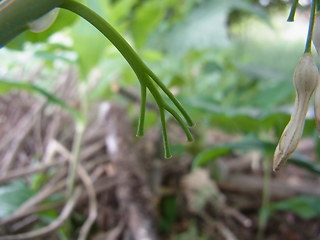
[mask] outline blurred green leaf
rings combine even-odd
[[[193,108],[198,111],[198,114],[202,119],[204,114],[210,118],[210,125],[222,129],[227,132],[232,133],[240,133],[245,134],[271,130],[275,131],[276,135],[280,137],[280,135],[286,125],[289,121],[292,107],[288,106],[279,108],[266,109],[262,109],[251,107],[238,107],[238,108],[227,106],[222,106],[208,98],[204,96],[197,96],[195,97],[189,97],[183,101],[189,108]],[[306,119],[303,135],[307,135],[313,133],[315,129],[315,122],[313,118]]]
[[[163,232],[168,233],[171,231],[171,228],[177,217],[178,211],[178,209],[177,200],[175,196],[168,196],[164,198],[163,199],[161,203],[161,213],[162,217],[160,223],[160,227]]]
[[[3,218],[8,216],[14,212],[20,205],[33,196],[34,192],[22,181],[16,181],[10,184],[11,185],[0,186],[0,218]]]
[[[230,7],[222,1],[205,1],[199,4],[199,6],[193,9],[189,15],[182,21],[173,26],[169,32],[164,42],[165,44],[165,49],[175,55],[184,55],[188,51],[194,49],[198,50],[213,47],[226,47],[230,42],[227,35],[227,18]]]
[[[128,13],[133,9],[135,4],[136,4],[137,0],[122,0],[120,1],[111,1],[109,2],[113,3],[108,5],[108,9],[106,9],[108,20],[112,23],[116,24],[117,23],[124,18],[126,18],[128,17]]]
[[[67,104],[67,103],[62,100],[58,98],[54,95],[39,87],[33,84],[24,82],[15,82],[3,80],[0,80],[0,95],[3,94],[16,90],[28,91],[29,92],[37,93],[41,95],[46,98],[49,102],[57,105],[69,112],[74,118],[79,119],[80,116],[78,112]]]
[[[136,12],[135,13],[135,19],[133,22],[132,29],[134,41],[137,48],[140,48],[144,46],[147,40],[149,35],[156,27],[165,15],[164,6],[162,2],[158,0],[153,0],[145,2],[144,2],[142,6],[138,8]]]
[[[74,40],[73,47],[78,56],[78,59],[80,70],[83,75],[82,80],[86,80],[87,76],[90,72],[98,63],[101,59],[105,51],[106,47],[109,42],[101,33],[90,24],[83,19],[79,19],[74,25],[71,30],[71,35]]]
[[[295,214],[304,219],[309,219],[320,216],[320,197],[318,196],[300,196],[293,198],[273,204],[271,204],[267,210],[270,214],[271,214],[277,211],[287,211],[295,213]]]
[[[268,154],[269,152],[269,154],[273,152],[276,146],[275,144],[261,140],[256,137],[252,136],[249,136],[243,139],[243,140],[231,143],[220,145],[215,146],[207,149],[199,153],[195,158],[192,164],[193,168],[202,166],[216,160],[220,157],[228,154],[236,150],[245,151],[255,150],[259,150],[263,151]]]
[[[320,163],[318,162],[314,162],[310,159],[304,155],[301,154],[297,152],[296,152],[290,157],[291,158],[287,161],[302,168],[306,169],[306,170],[311,172],[320,176]]]
[[[243,140],[236,142],[229,143],[208,148],[198,154],[195,158],[192,164],[193,168],[202,166],[215,161],[220,157],[231,153],[236,150],[245,151],[257,150],[262,151],[266,154],[271,156],[276,148],[276,144],[274,143],[263,141],[253,136],[247,136]],[[313,162],[306,156],[298,152],[294,152],[290,158],[289,157],[288,163],[291,163],[307,170],[315,174],[320,175],[320,162]]]
[[[208,237],[204,236],[202,235],[204,234],[199,233],[195,223],[194,222],[190,222],[192,223],[189,223],[189,227],[188,227],[187,231],[184,232],[177,235],[172,239],[176,240],[205,240],[209,239]]]
[[[271,23],[268,15],[266,11],[262,8],[258,6],[253,4],[246,1],[235,1],[233,4],[234,8],[238,9],[242,11],[246,12],[258,17],[263,20],[268,24],[271,25]]]
[[[198,154],[195,158],[193,162],[192,167],[199,167],[211,162],[212,162],[219,158],[218,157],[226,155],[232,152],[232,151],[229,147],[225,146],[215,146],[217,147],[210,148],[203,151]]]

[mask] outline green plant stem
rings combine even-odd
[[[259,224],[258,228],[257,240],[263,240],[264,238],[264,233],[267,223],[267,222],[264,215],[261,214],[263,211],[263,210],[268,208],[270,204],[270,193],[271,173],[271,165],[268,157],[267,156],[264,160],[263,158],[263,170],[264,174],[263,179],[263,188],[262,199],[261,212],[259,216]]]
[[[72,157],[69,169],[68,181],[67,186],[67,195],[69,199],[72,195],[74,190],[75,181],[76,181],[77,170],[80,160],[80,154],[82,142],[85,130],[87,124],[88,108],[88,98],[86,88],[86,83],[81,83],[79,87],[80,96],[81,102],[81,108],[82,118],[75,119],[76,123],[75,131],[74,140],[72,148]]]
[[[85,127],[84,128],[84,124],[78,121],[77,123],[76,121],[76,126],[72,148],[72,158],[69,167],[69,172],[67,181],[67,196],[69,199],[72,195],[74,190],[74,186],[76,177],[77,169],[79,163],[81,146],[82,141]]]
[[[189,126],[193,126],[194,125],[191,118],[182,106],[178,101],[173,95],[156,76],[145,64],[138,55],[120,34],[106,21],[103,18],[87,7],[73,0],[68,0],[59,7],[72,11],[85,19],[89,22],[101,32],[119,51],[127,61],[132,68],[136,74],[138,78],[141,74],[146,72],[159,86],[169,98],[176,106],[185,118]],[[138,79],[141,81],[152,81],[149,79]],[[146,86],[148,84],[145,82]]]
[[[72,11],[86,20],[101,32],[119,51],[127,61],[135,73],[141,84],[141,95],[140,116],[137,134],[139,136],[143,135],[144,129],[144,124],[146,101],[146,87],[153,96],[159,108],[160,116],[162,124],[162,128],[164,143],[166,157],[170,156],[170,152],[167,135],[165,119],[164,114],[164,110],[168,110],[164,101],[159,91],[154,84],[157,84],[174,104],[183,116],[190,127],[194,125],[191,118],[181,104],[150,69],[146,65],[132,48],[126,41],[112,26],[96,13],[84,5],[73,0],[68,0],[59,7]],[[191,133],[186,130],[188,126],[185,123],[174,109],[170,109],[170,113],[175,117],[183,129],[186,133],[189,140],[192,139]]]
[[[294,20],[295,15],[298,3],[299,0],[294,0],[292,4],[291,8],[287,21],[289,22],[293,22]]]
[[[305,53],[311,53],[312,43],[313,30],[314,26],[315,19],[316,1],[317,0],[312,0],[312,3],[310,13],[309,26],[307,38],[306,43],[305,49]]]

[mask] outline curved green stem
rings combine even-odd
[[[317,0],[312,0],[312,3],[310,13],[309,26],[307,38],[306,43],[305,49],[305,53],[311,53],[312,42],[312,38],[314,25],[315,19],[316,1]]]
[[[167,109],[175,118],[187,134],[188,140],[192,139],[190,131],[186,131],[187,127],[178,114],[171,108],[169,109],[165,107],[165,103],[159,91],[154,84],[157,84],[174,104],[185,118],[189,126],[193,126],[193,123],[189,115],[180,103],[152,71],[150,70],[133,49],[119,33],[107,22],[100,16],[84,5],[73,0],[68,0],[61,5],[60,7],[71,11],[85,19],[101,32],[119,51],[129,64],[135,73],[141,84],[141,95],[140,116],[137,134],[139,136],[143,135],[146,103],[146,89],[147,87],[153,96],[159,108],[162,127],[165,150],[165,156],[170,158],[170,153],[166,128],[164,110]]]
[[[111,25],[95,12],[89,8],[82,4],[76,1],[71,0],[63,3],[60,7],[71,11],[82,17],[90,23],[102,33],[119,51],[127,61],[134,70],[141,67],[144,64],[140,58],[131,47],[124,39]]]
[[[270,194],[271,176],[271,172],[270,161],[268,161],[268,157],[264,157],[263,162],[263,183],[262,202],[259,215],[258,223],[258,227],[257,240],[263,240],[264,238],[264,234],[267,224],[268,219],[266,217],[264,211],[265,211],[269,208],[270,204]]]

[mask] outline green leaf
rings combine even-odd
[[[231,6],[227,4],[224,1],[221,0],[217,1],[205,1],[191,11],[191,13],[182,21],[173,26],[165,40],[165,49],[175,55],[183,55],[190,50],[199,50],[214,47],[227,47],[230,43],[227,31],[227,20],[229,11],[231,10]]]
[[[160,226],[161,230],[167,233],[169,233],[173,224],[176,220],[178,212],[178,207],[177,200],[175,196],[168,196],[164,198],[163,199],[161,203],[161,212],[162,218],[160,222]]]
[[[276,108],[262,110],[257,108],[249,107],[241,107],[237,108],[228,106],[222,106],[213,102],[211,99],[205,98],[205,96],[197,96],[192,98],[188,97],[183,103],[189,106],[189,107],[199,111],[198,113],[203,119],[203,114],[206,114],[210,120],[210,125],[221,128],[223,130],[230,133],[243,133],[247,134],[270,130],[274,131],[279,137],[286,125],[289,121],[291,112],[289,107]],[[309,118],[305,120],[304,135],[310,134],[314,132],[315,126],[314,119]]]
[[[237,150],[244,151],[257,150],[262,151],[267,154],[271,156],[276,148],[276,144],[274,143],[263,141],[253,136],[249,136],[238,142],[229,143],[208,148],[198,154],[195,158],[192,164],[193,168],[199,167],[212,162],[216,160],[220,157],[231,153]],[[290,158],[289,157],[288,163],[290,163],[305,169],[310,172],[315,174],[320,175],[320,162],[312,162],[309,158],[302,154],[298,152],[294,152]]]
[[[13,82],[5,80],[0,80],[0,95],[3,94],[16,90],[20,90],[37,93],[41,95],[46,98],[49,102],[59,106],[69,112],[75,119],[79,119],[80,118],[80,114],[75,109],[71,107],[65,102],[52,94],[41,88],[33,84],[24,82]]]
[[[181,233],[180,233],[173,238],[175,240],[196,240],[206,240],[210,238],[206,236],[206,235],[198,231],[198,229],[196,223],[192,222],[190,222],[188,228],[185,232]]]
[[[294,213],[300,217],[304,219],[309,219],[320,216],[320,197],[318,196],[300,196],[294,198],[270,205],[269,209],[271,213],[277,211],[289,211]]]
[[[22,181],[16,181],[12,183],[12,184],[0,187],[0,218],[3,218],[8,216],[14,212],[19,206],[34,195],[34,192]]]
[[[113,4],[108,6],[107,12],[108,20],[112,23],[113,23],[117,24],[122,18],[126,18],[128,17],[128,13],[132,10],[137,1],[138,0],[122,0],[120,1],[114,1],[114,3]]]
[[[287,161],[302,168],[306,169],[306,170],[316,174],[320,176],[320,163],[318,162],[313,162],[307,157],[306,156],[296,152],[290,157],[291,158]]]
[[[269,25],[271,25],[271,23],[269,17],[267,13],[264,9],[246,1],[238,1],[240,0],[233,2],[233,7],[240,10],[251,14],[258,17],[263,20]]]
[[[271,153],[273,152],[276,146],[275,144],[263,141],[255,137],[251,136],[250,136],[240,141],[221,145],[218,145],[207,149],[199,153],[195,158],[192,164],[193,168],[202,166],[216,160],[220,157],[228,154],[236,150],[245,151],[256,150],[260,150],[270,154]]]
[[[162,2],[158,0],[151,0],[153,1],[148,1],[143,4],[141,8],[140,6],[135,13],[135,17],[132,28],[133,36],[135,42],[136,48],[140,48],[145,45],[149,35],[155,28],[163,18],[165,14],[164,8]]]
[[[215,160],[219,157],[226,155],[232,152],[230,148],[226,146],[215,146],[217,147],[210,148],[203,151],[198,154],[195,158],[192,164],[192,166],[193,168],[202,166],[210,162],[216,161]]]
[[[98,63],[101,59],[103,55],[105,48],[108,44],[108,40],[104,38],[102,34],[90,24],[81,18],[73,27],[71,31],[71,34],[74,40],[73,48],[77,54],[81,72],[85,80],[89,73]]]

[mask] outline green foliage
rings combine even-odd
[[[161,219],[159,225],[161,231],[167,234],[169,234],[171,231],[172,226],[176,220],[177,219],[178,211],[178,207],[177,200],[175,196],[168,196],[164,198],[163,197],[161,204],[160,203],[161,213]]]
[[[289,162],[307,170],[311,172],[320,176],[320,163],[318,162],[312,162],[310,159],[303,155],[298,153],[295,153],[289,160]]]
[[[290,113],[293,102],[294,91],[291,83],[292,73],[302,48],[297,47],[300,43],[300,39],[289,41],[278,33],[288,28],[280,24],[279,16],[269,18],[267,11],[245,0],[151,0],[147,1],[137,0],[89,0],[88,5],[111,23],[139,52],[148,65],[154,70],[165,85],[178,91],[175,96],[189,110],[197,123],[194,130],[199,137],[209,128],[218,128],[230,133],[244,136],[241,141],[207,147],[198,138],[193,167],[205,166],[216,161],[219,157],[235,152],[244,152],[254,150],[261,151],[270,161],[279,136],[290,117]],[[86,22],[65,10],[61,10],[58,19],[52,27],[40,34],[24,32],[7,47],[28,51],[24,46],[25,41],[35,43],[42,42],[44,49],[38,50],[36,55],[55,66],[58,61],[68,64],[74,63],[81,73],[81,81],[90,81],[90,74],[95,67],[100,70],[102,77],[89,92],[89,102],[114,98],[119,100],[119,96],[112,94],[111,83],[116,82],[122,87],[139,86],[130,67],[111,44],[103,38],[101,34]],[[319,198],[300,197],[273,205],[261,212],[267,217],[274,212],[281,210],[292,211],[304,218],[319,216]],[[78,113],[65,102],[46,90],[36,85],[23,82],[11,82],[1,80],[0,85],[0,93],[4,94],[13,90],[27,91],[45,97],[48,101],[65,109],[76,118],[80,118]],[[178,212],[177,200],[172,196],[163,200],[161,229],[168,233],[176,220]],[[304,156],[295,153],[289,161],[315,174],[320,175],[319,163],[314,163]],[[189,230],[179,235],[176,239],[204,239],[191,222]],[[63,36],[71,39],[72,47],[64,42],[53,44],[47,41],[57,31]],[[315,124],[312,117],[306,122],[305,136],[313,136]],[[230,22],[230,16],[235,10],[246,15],[245,21]],[[145,126],[158,124],[155,113],[147,112]],[[60,51],[69,51],[77,56],[77,61],[73,62]],[[39,175],[34,184],[35,189],[39,187],[43,176]],[[50,217],[55,218],[54,212],[43,217],[50,222]],[[266,135],[270,142],[264,141],[260,135]],[[181,152],[184,147],[176,146],[177,152]]]
[[[269,204],[271,205],[267,208],[261,210],[262,219],[265,223],[269,219],[271,215],[279,211],[287,211],[291,212],[304,219],[311,219],[320,216],[320,197],[316,196],[301,196],[297,197],[286,200],[277,203]]]
[[[306,219],[314,218],[315,217],[320,216],[320,197],[310,196],[298,196],[300,197],[293,198],[288,200],[273,204],[272,203],[270,207],[271,211],[280,211],[278,210],[286,211],[290,211],[296,214],[300,217]]]
[[[34,192],[29,188],[28,188],[27,184],[22,181],[16,181],[8,185],[0,186],[0,218],[3,218],[9,216],[22,204],[34,195]]]
[[[135,11],[135,18],[132,25],[132,32],[133,38],[135,42],[135,47],[140,48],[144,47],[149,36],[153,29],[159,25],[160,21],[164,18],[165,14],[164,2],[156,0],[152,0],[144,3]]]
[[[88,23],[83,23],[83,19],[79,19],[74,25],[71,31],[71,36],[75,40],[73,44],[73,48],[76,52],[78,56],[78,60],[80,69],[83,76],[82,80],[85,80],[87,76],[90,72],[98,63],[101,59],[103,55],[106,44],[106,41],[102,35]]]
[[[212,162],[214,162],[221,157],[227,155],[236,151],[241,151],[243,152],[257,150],[262,152],[263,154],[271,157],[277,144],[265,141],[253,136],[248,136],[241,140],[242,141],[233,142],[221,145],[218,145],[208,148],[197,154],[192,164],[193,168],[204,166]],[[312,160],[300,153],[295,153],[290,157],[289,162],[320,176],[320,164],[317,162],[312,162]],[[271,159],[267,158],[268,162]]]
[[[80,117],[79,113],[65,102],[54,95],[50,93],[44,89],[37,86],[33,84],[24,82],[17,82],[2,80],[0,80],[0,95],[3,94],[16,90],[20,90],[39,94],[46,98],[50,103],[55,104],[61,107],[69,112],[75,119],[79,119]]]
[[[196,226],[195,223],[190,223],[188,230],[186,232],[179,234],[172,239],[177,240],[188,240],[192,239],[203,240],[207,240],[208,238],[204,236],[201,236],[201,235],[198,231]]]

